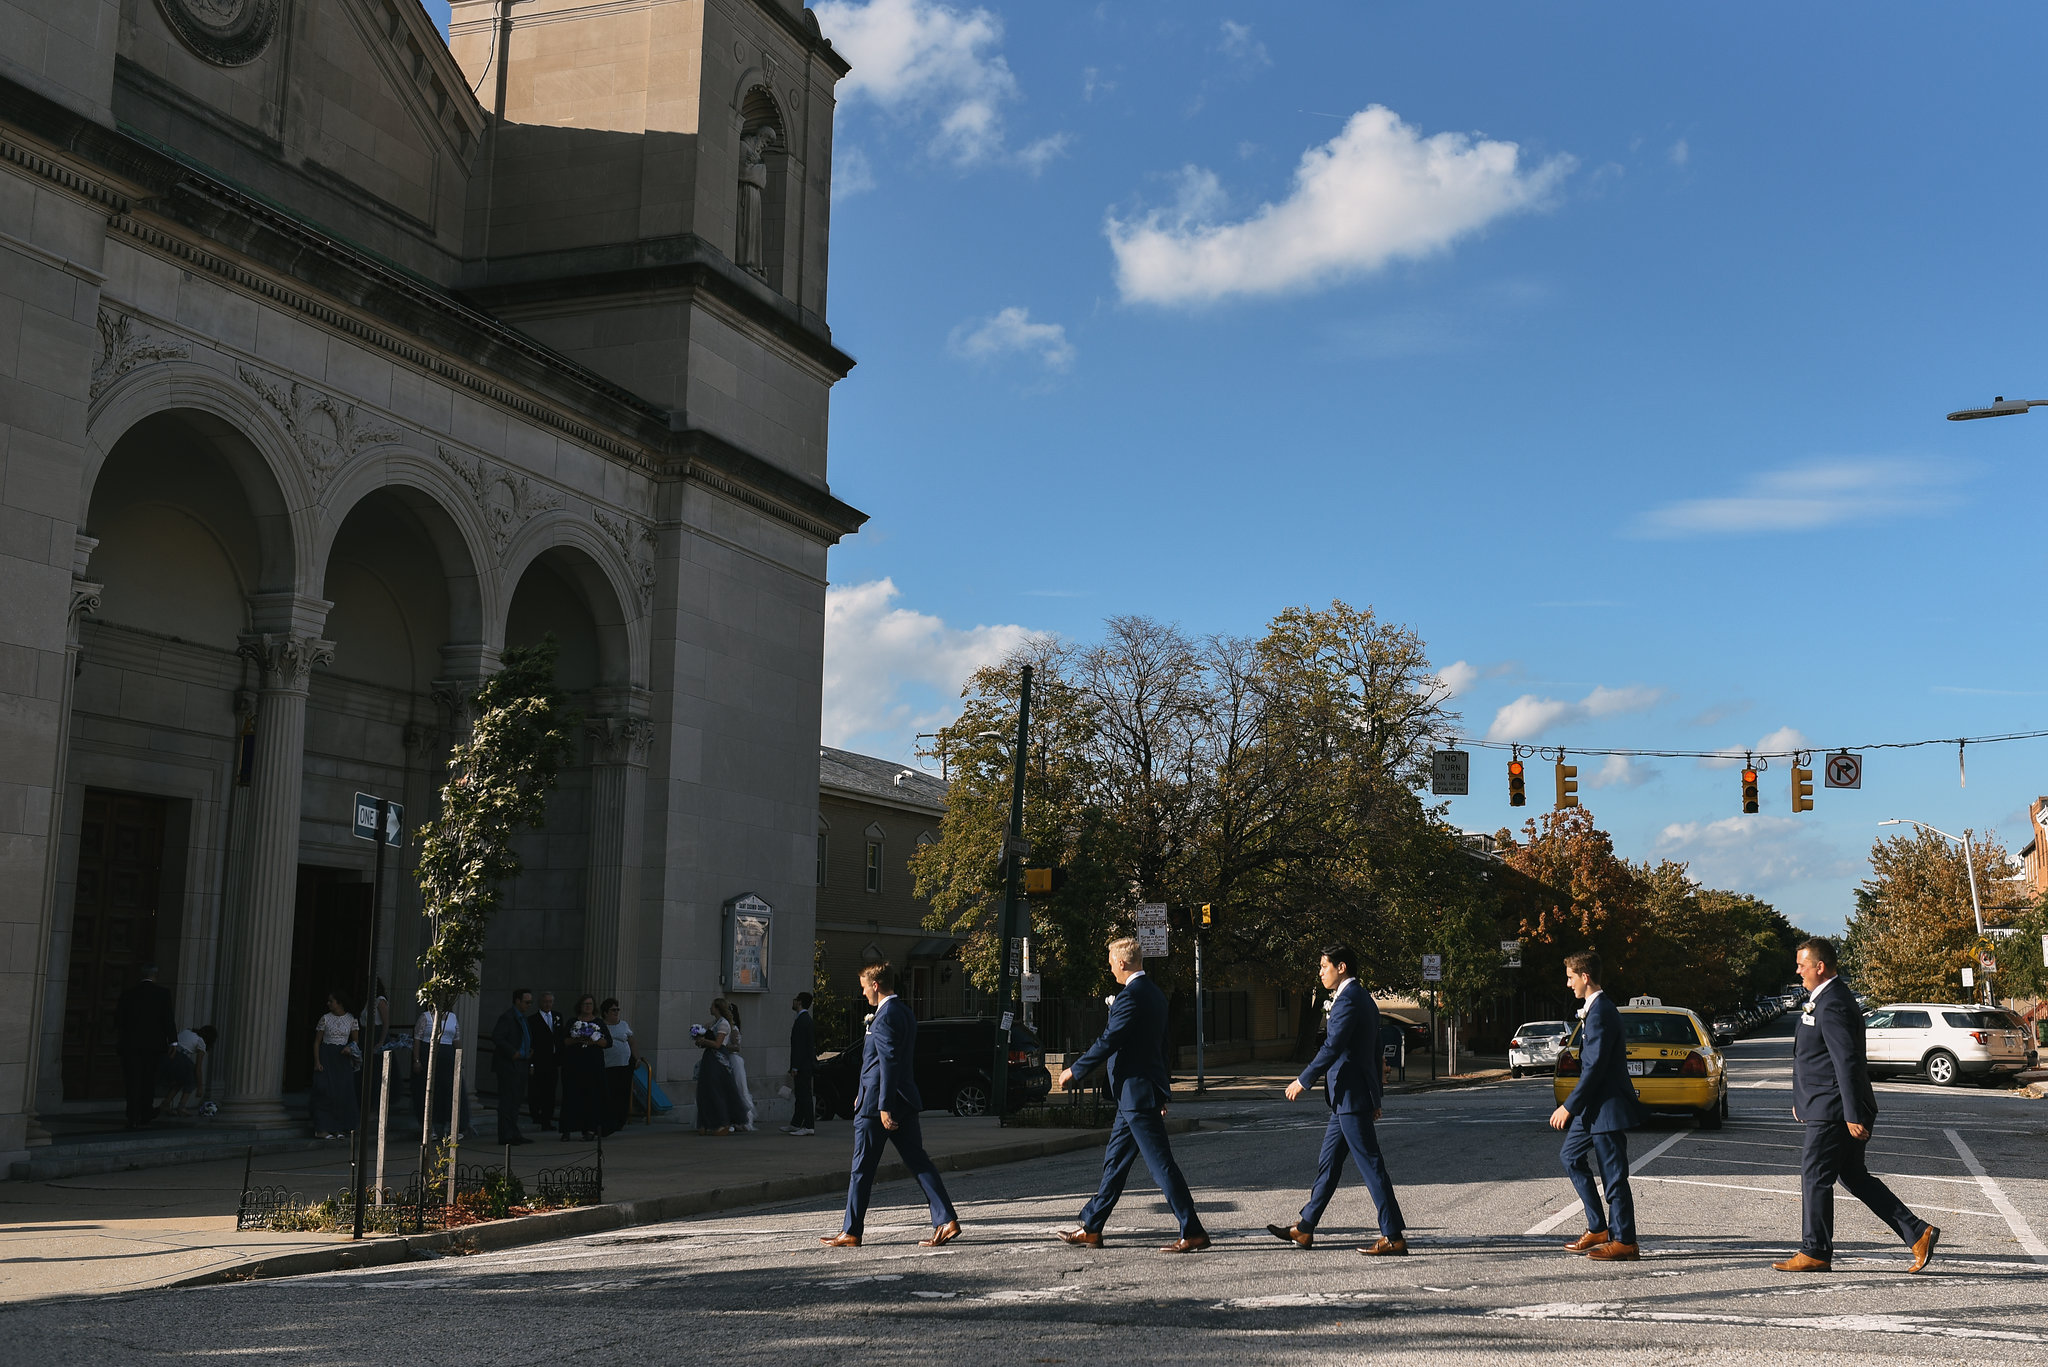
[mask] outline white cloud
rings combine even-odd
[[[1264,44],[1253,37],[1251,26],[1226,19],[1221,22],[1221,40],[1217,50],[1246,68],[1262,69],[1272,64],[1270,56]]]
[[[1759,738],[1753,747],[1721,747],[1715,757],[1700,759],[1699,766],[1708,769],[1726,769],[1739,767],[1750,755],[1789,751],[1812,750],[1814,745],[1798,728],[1783,726]]]
[[[1668,537],[1800,531],[1942,509],[1954,503],[1954,496],[1943,489],[1941,477],[1930,466],[1900,459],[1861,459],[1818,463],[1752,476],[1745,491],[1731,496],[1683,500],[1648,512],[1638,524],[1639,536]]]
[[[1658,769],[1629,756],[1608,755],[1596,773],[1587,780],[1588,786],[1596,789],[1613,787],[1627,789],[1637,788],[1660,774]]]
[[[832,200],[837,203],[873,189],[877,183],[870,161],[864,150],[856,145],[834,148],[831,187]]]
[[[1689,162],[1690,151],[1688,142],[1684,139],[1679,139],[1670,148],[1668,152],[1668,158],[1673,165],[1683,167]]]
[[[1447,133],[1426,137],[1377,104],[1353,115],[1336,138],[1303,153],[1288,197],[1234,222],[1221,221],[1223,194],[1214,174],[1190,166],[1183,172],[1179,202],[1172,212],[1155,211],[1137,222],[1110,217],[1105,227],[1116,259],[1119,290],[1125,300],[1164,304],[1199,303],[1236,295],[1264,295],[1323,287],[1378,269],[1394,259],[1428,256],[1505,215],[1539,208],[1573,166],[1564,155],[1524,170],[1517,144]]]
[[[1457,697],[1467,692],[1479,681],[1513,673],[1520,666],[1511,660],[1483,667],[1459,660],[1436,670],[1437,679],[1446,690],[1445,698]]]
[[[1526,694],[1498,710],[1485,738],[1494,741],[1533,741],[1554,727],[1576,724],[1590,720],[1648,710],[1666,698],[1665,690],[1639,686],[1612,688],[1598,686],[1577,702]]]
[[[963,323],[953,330],[948,343],[956,355],[975,360],[991,360],[1013,353],[1035,354],[1049,370],[1064,372],[1070,369],[1077,355],[1075,347],[1068,341],[1063,324],[1030,322],[1029,309],[1012,306],[977,324]]]
[[[1042,172],[1050,162],[1064,155],[1071,141],[1069,135],[1063,132],[1038,139],[1018,151],[1015,155],[1015,161],[1034,176]]]
[[[1001,20],[985,8],[962,9],[936,0],[823,0],[814,7],[822,29],[853,68],[837,89],[842,102],[866,100],[894,116],[931,124],[930,151],[961,166],[997,160],[1005,155],[1004,107],[1021,96],[1018,83],[999,49],[1004,34]],[[1040,140],[1020,155],[1034,171],[1064,146],[1064,138]]]
[[[890,579],[827,588],[821,738],[824,744],[845,748],[867,748],[894,758],[913,753],[916,731],[928,731],[957,715],[959,688],[975,669],[999,660],[1037,634],[1020,625],[982,625],[964,629],[949,626],[942,618],[895,605],[901,593]]]
[[[1655,845],[1658,855],[1687,862],[1696,880],[1708,886],[1753,891],[1798,880],[1852,877],[1865,866],[1842,858],[1826,846],[1817,828],[1792,816],[1733,815],[1713,821],[1672,823],[1662,829]]]

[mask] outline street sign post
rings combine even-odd
[[[1433,795],[1442,796],[1449,795],[1464,796],[1469,794],[1470,756],[1468,752],[1452,749],[1432,751],[1431,790]]]
[[[1523,965],[1522,958],[1522,943],[1518,940],[1502,940],[1500,946],[1503,956],[1503,967],[1520,969]]]
[[[1861,789],[1862,760],[1860,755],[1843,751],[1827,755],[1824,768],[1824,783],[1827,788],[1848,789]]]
[[[1147,903],[1139,905],[1136,910],[1136,928],[1141,954],[1145,958],[1161,958],[1169,956],[1168,904]]]
[[[1442,956],[1435,954],[1422,955],[1423,980],[1427,982],[1437,982],[1442,980]]]
[[[1966,988],[1974,988],[1975,982],[1975,971],[1970,966],[1966,966],[1961,969],[1962,985]]]
[[[395,846],[399,843],[399,834],[403,827],[404,807],[400,804],[359,792],[354,795],[352,814],[352,833],[357,839],[376,840],[378,831],[380,803],[384,812],[383,823],[385,844]]]

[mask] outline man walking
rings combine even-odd
[[[527,1020],[533,1004],[533,995],[529,989],[521,987],[513,990],[511,1004],[495,1023],[492,1034],[494,1048],[493,1063],[498,1089],[497,1143],[500,1147],[531,1142],[519,1131],[519,1111],[526,1098],[533,1051],[531,1028]]]
[[[1941,1231],[1920,1219],[1867,1167],[1865,1155],[1878,1112],[1867,1068],[1864,1018],[1848,988],[1837,984],[1837,952],[1833,941],[1814,937],[1798,946],[1794,965],[1809,995],[1795,1031],[1793,1081],[1794,1115],[1805,1127],[1802,1167],[1802,1241],[1799,1253],[1772,1266],[1785,1273],[1831,1270],[1835,1182],[1839,1182],[1896,1232],[1912,1251],[1911,1272],[1918,1273],[1929,1263]]]
[[[957,1214],[938,1173],[922,1144],[919,1116],[923,1103],[914,1078],[917,1023],[909,1006],[896,995],[894,970],[886,960],[863,968],[860,987],[875,1013],[865,1042],[854,1116],[854,1154],[842,1232],[819,1239],[827,1247],[859,1247],[875,1178],[886,1143],[893,1143],[906,1167],[915,1175],[929,1202],[934,1233],[919,1246],[936,1248],[960,1236]]]
[[[550,992],[542,992],[539,997],[539,1007],[527,1020],[532,1057],[532,1065],[528,1080],[528,1114],[543,1132],[553,1130],[560,1049],[559,1037],[560,1019],[554,1008],[554,995]]]
[[[1166,995],[1145,975],[1138,939],[1126,937],[1108,943],[1108,964],[1121,989],[1111,1006],[1104,1034],[1060,1075],[1060,1086],[1070,1087],[1107,1060],[1109,1086],[1119,1108],[1105,1151],[1103,1172],[1098,1192],[1082,1209],[1080,1228],[1058,1233],[1065,1243],[1086,1247],[1102,1247],[1102,1231],[1121,1194],[1135,1160],[1141,1155],[1178,1222],[1181,1236],[1161,1251],[1192,1254],[1211,1246],[1185,1180],[1172,1155],[1163,1121],[1170,1093],[1170,1076],[1165,1055],[1168,1011]]]
[[[811,992],[798,993],[791,1004],[794,1014],[790,1037],[790,1074],[793,1097],[792,1123],[783,1132],[796,1136],[815,1135],[814,1083],[816,1067],[815,1027],[810,1009],[813,999]]]
[[[155,1117],[156,1084],[160,1068],[176,1047],[178,1035],[170,993],[155,981],[159,969],[152,962],[141,965],[139,981],[122,991],[115,1008],[116,1045],[124,1079],[125,1129],[145,1128]]]
[[[1321,1078],[1329,1111],[1315,1185],[1296,1223],[1290,1227],[1267,1225],[1269,1234],[1303,1248],[1312,1247],[1314,1232],[1336,1189],[1348,1153],[1365,1182],[1378,1213],[1380,1238],[1358,1251],[1369,1256],[1406,1256],[1403,1219],[1376,1138],[1374,1123],[1381,1115],[1382,1087],[1378,1007],[1353,974],[1354,955],[1348,946],[1338,944],[1324,948],[1318,971],[1323,987],[1332,993],[1324,1044],[1310,1064],[1286,1089],[1287,1100],[1295,1101]]]
[[[1551,1115],[1550,1126],[1567,1134],[1559,1156],[1584,1205],[1588,1231],[1564,1247],[1602,1261],[1635,1260],[1640,1256],[1630,1183],[1626,1131],[1641,1124],[1645,1116],[1628,1076],[1624,1027],[1618,1009],[1605,998],[1600,982],[1602,966],[1599,954],[1587,950],[1565,958],[1566,980],[1571,991],[1583,1000],[1579,1083]],[[1605,1214],[1593,1174],[1595,1161],[1606,1199]]]

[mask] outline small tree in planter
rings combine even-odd
[[[446,1010],[453,998],[478,991],[479,970],[488,924],[499,903],[503,884],[522,869],[512,843],[519,829],[543,825],[548,795],[573,747],[574,715],[554,679],[557,646],[551,634],[537,645],[506,650],[499,669],[474,695],[475,718],[469,737],[452,749],[438,814],[421,829],[418,874],[425,914],[433,926],[432,946],[421,956],[420,1004],[432,1010],[432,1043],[427,1053],[426,1122],[422,1128],[420,1170],[425,1180],[439,1041]],[[451,1130],[459,1127],[460,1098],[451,1097]]]

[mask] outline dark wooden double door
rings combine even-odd
[[[139,967],[156,959],[158,918],[168,801],[152,797],[88,789],[83,804],[61,1062],[63,1094],[65,1101],[117,1098],[123,1094],[115,1015],[120,993],[138,980]]]

